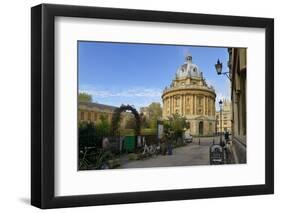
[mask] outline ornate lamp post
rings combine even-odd
[[[220,111],[220,132],[219,130],[220,136],[220,145],[222,146],[223,145],[222,138],[222,100],[219,101]]]
[[[220,62],[219,58],[217,62],[215,65],[216,70],[218,75],[219,75],[223,74],[227,76],[229,80],[231,80],[229,74],[229,72],[222,72],[222,68],[223,66],[222,62]]]
[[[231,72],[222,72],[222,68],[223,66],[222,62],[220,62],[219,58],[216,64],[215,63],[215,68],[217,72],[218,76],[219,75],[223,74],[227,76],[230,81],[231,81],[229,74]],[[222,139],[222,102],[220,99],[219,103],[220,107],[220,132],[219,130],[220,134],[220,145],[222,146],[224,145]]]

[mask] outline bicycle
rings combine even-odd
[[[95,147],[89,147],[82,150],[80,150],[79,157],[79,168],[80,170],[97,169],[108,169],[110,168],[107,162],[108,159],[112,157],[112,155],[110,151],[104,151],[103,149],[99,149]]]

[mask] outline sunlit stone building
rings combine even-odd
[[[178,114],[185,117],[188,123],[187,122],[188,131],[193,135],[199,135],[203,136],[212,135],[215,133],[216,124],[215,113],[215,102],[216,94],[214,88],[211,86],[207,85],[202,73],[197,65],[192,63],[192,57],[193,56],[189,55],[185,58],[185,62],[179,67],[173,80],[170,86],[165,88],[162,95],[163,107],[163,119],[167,119],[174,114]]]
[[[231,89],[232,111],[232,117],[233,121],[232,128],[232,141],[233,145],[237,158],[236,162],[242,163],[246,163],[246,154],[247,144],[246,140],[247,130],[247,124],[246,120],[247,116],[247,82],[246,78],[247,68],[247,48],[228,48],[229,56],[229,63],[228,63],[230,71],[231,81]]]
[[[112,121],[112,117],[115,109],[119,107],[102,104],[90,102],[79,102],[78,105],[78,122],[91,122],[95,124],[96,124],[102,121],[102,120],[106,120],[110,125]],[[125,127],[128,120],[133,116],[132,113],[128,112],[122,112],[121,115],[121,120],[120,125],[123,129]]]
[[[230,100],[224,99],[222,103],[222,111],[221,113],[219,109],[216,113],[216,120],[217,124],[216,128],[216,132],[219,133],[227,132],[231,134],[232,130],[232,104]]]

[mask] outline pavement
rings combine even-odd
[[[161,155],[153,156],[149,158],[142,160],[132,161],[128,161],[117,168],[146,168],[157,167],[180,166],[185,166],[206,165],[210,165],[209,158],[209,148],[213,143],[213,138],[216,144],[219,144],[219,137],[205,137],[200,139],[200,145],[199,142],[199,138],[194,138],[192,143],[185,145],[187,146],[180,147],[173,149],[173,155]]]

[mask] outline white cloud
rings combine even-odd
[[[218,93],[216,98],[219,102],[219,100],[224,100],[225,99],[230,100],[230,97],[225,95],[221,93]]]
[[[88,88],[86,89],[81,89],[80,92],[85,92],[89,93],[93,95],[93,97],[100,97],[104,98],[109,97],[161,97],[162,91],[163,90],[152,88],[133,88],[117,90],[109,89],[102,89],[92,88]]]
[[[216,110],[218,111],[220,109],[218,101],[219,102],[221,99],[222,101],[226,99],[226,100],[230,101],[231,97],[230,99],[230,96],[225,95],[221,93],[217,93],[216,96],[217,94],[216,99]]]
[[[102,89],[87,85],[83,85],[81,86],[80,87],[79,92],[85,92],[90,94],[93,96],[93,100],[96,102],[104,104],[116,106],[120,106],[122,104],[129,104],[134,106],[138,109],[141,107],[147,106],[153,102],[158,102],[162,105],[162,98],[161,100],[162,90],[158,88],[143,88],[139,87],[135,88],[127,88],[129,89],[121,88],[123,89],[110,88]]]
[[[215,85],[216,85],[214,81],[213,80],[205,79],[206,82],[208,86],[213,86],[215,89]]]

